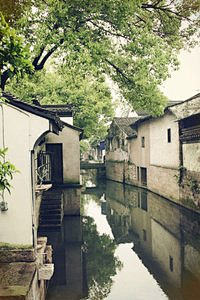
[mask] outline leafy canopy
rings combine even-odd
[[[161,113],[165,98],[157,87],[169,76],[169,68],[177,66],[176,53],[186,44],[192,45],[197,40],[199,25],[199,0],[151,0],[83,0],[31,0],[27,3],[17,0],[18,9],[23,6],[23,16],[15,21],[18,32],[24,37],[31,52],[32,65],[35,71],[42,70],[49,60],[58,61],[63,65],[72,63],[76,66],[73,75],[79,82],[79,71],[84,70],[85,74],[93,74],[93,81],[97,76],[96,67],[99,73],[107,74],[117,83],[124,98],[136,108],[143,107],[157,114]],[[83,80],[90,80],[91,77],[84,77]],[[16,14],[11,14],[12,21]],[[83,61],[77,59],[80,55]]]
[[[25,73],[29,73],[34,69],[29,58],[29,52],[28,48],[24,44],[22,37],[17,35],[15,30],[10,28],[4,18],[0,11],[0,69],[1,87],[3,90],[7,79],[11,78],[15,75],[22,75]]]
[[[19,82],[15,81],[9,87],[10,91],[22,99],[31,103],[34,97],[42,104],[62,104],[60,103],[68,104],[72,104],[72,106],[74,117],[74,125],[84,129],[84,138],[88,138],[94,136],[98,140],[105,138],[107,131],[107,124],[113,116],[113,109],[110,92],[104,81],[104,77],[96,74],[96,77],[91,73],[86,74],[83,70],[79,70],[78,66],[70,65],[65,64],[63,67],[59,67],[50,72],[45,72],[45,70],[38,72],[32,76],[28,76]]]

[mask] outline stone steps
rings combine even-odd
[[[59,191],[52,190],[48,191],[43,194],[40,209],[39,226],[42,227],[57,227],[61,226],[64,213],[63,210],[63,195],[62,191]]]

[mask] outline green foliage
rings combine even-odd
[[[76,112],[79,126],[85,126],[82,121],[88,113],[93,117],[89,121],[88,127],[95,127],[94,117],[95,111],[91,108],[100,106],[100,102],[96,105],[96,96],[100,98],[106,93],[98,90],[100,74],[107,74],[119,87],[123,97],[136,108],[142,107],[157,115],[161,114],[166,99],[158,87],[169,75],[169,70],[178,66],[176,58],[179,50],[185,45],[191,45],[198,41],[199,27],[199,1],[175,0],[171,1],[165,0],[149,1],[141,0],[88,0],[84,1],[76,0],[31,0],[32,7],[24,5],[24,14],[16,23],[16,28],[21,35],[25,37],[27,45],[31,48],[32,64],[35,71],[42,70],[51,57],[52,63],[57,63],[66,67],[71,70],[67,77],[70,86],[73,76],[75,93],[72,92],[72,85],[66,92],[66,98],[71,97],[77,107],[84,106],[85,114],[81,110]],[[56,99],[64,91],[61,86],[52,91],[52,98]],[[90,97],[87,102],[84,95],[87,86]],[[86,137],[91,134],[85,130]],[[83,82],[80,88],[80,77]]]
[[[0,250],[24,250],[32,249],[34,247],[31,245],[26,245],[16,244],[4,243],[0,242]]]
[[[96,79],[91,73],[86,74],[83,69],[79,71],[77,66],[65,64],[65,66],[57,68],[54,67],[54,71],[49,72],[45,72],[45,70],[38,72],[33,76],[25,78],[19,81],[13,81],[12,85],[8,86],[10,91],[24,100],[31,102],[33,98],[37,98],[41,104],[72,104],[74,116],[74,124],[79,127],[84,129],[84,138],[88,138],[94,136],[98,139],[104,138],[107,132],[107,125],[113,116],[113,110],[110,92],[105,84],[103,76],[99,75]]]
[[[112,280],[111,276],[113,276],[116,274],[116,270],[122,268],[122,263],[114,255],[116,247],[115,243],[107,234],[99,235],[93,218],[89,217],[85,217],[83,221],[83,234],[84,240],[87,246],[88,251],[87,256],[87,270],[89,289],[89,299],[92,300],[98,299],[99,300],[103,299],[109,294],[112,284]]]
[[[16,34],[15,30],[10,28],[6,22],[1,12],[0,13],[0,70],[1,84],[0,86],[3,91],[7,80],[15,75],[21,76],[22,75],[29,72],[33,69],[32,65],[29,59],[29,52],[27,48],[24,44],[22,37]]]
[[[81,140],[80,143],[80,151],[81,157],[84,153],[88,153],[89,149],[90,149],[90,145],[89,145],[88,141],[84,140]]]
[[[6,152],[9,150],[6,148],[2,149],[0,149],[0,192],[2,195],[2,196],[4,195],[4,191],[6,190],[10,193],[11,186],[10,182],[13,178],[13,174],[17,172],[17,171],[14,165],[10,163],[11,162],[5,160]]]
[[[22,16],[24,9],[28,7],[31,3],[31,1],[29,0],[0,0],[0,9],[4,16],[6,20],[9,24],[15,24],[18,19]]]

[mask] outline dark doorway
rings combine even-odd
[[[147,184],[147,168],[145,168],[141,167],[141,184],[146,186]]]
[[[46,144],[46,151],[51,154],[52,170],[51,168],[52,179],[52,183],[63,183],[63,155],[62,144]]]

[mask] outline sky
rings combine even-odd
[[[185,100],[195,95],[200,92],[200,46],[198,46],[189,51],[183,50],[180,53],[178,57],[180,63],[179,70],[171,72],[171,77],[164,82],[160,88],[163,93],[167,96],[169,100]],[[115,113],[116,116],[119,117],[128,116],[126,115],[132,116],[132,112],[131,114],[126,112],[131,111],[129,107],[123,103],[119,103]],[[107,82],[111,89],[112,96],[115,101],[119,98],[118,93],[118,89],[116,85],[107,77]]]
[[[200,92],[200,47],[197,47],[189,52],[182,50],[179,56],[180,65],[179,70],[171,73],[171,78],[167,79],[162,86],[161,89],[167,97],[171,100],[185,100],[191,97]]]

